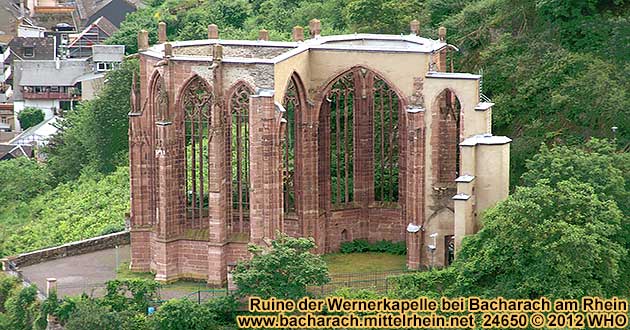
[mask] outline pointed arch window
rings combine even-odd
[[[254,92],[248,85],[241,83],[235,88],[233,93],[230,98],[229,105],[231,120],[230,142],[231,176],[232,183],[231,187],[232,193],[232,207],[235,213],[232,219],[232,230],[236,232],[244,232],[244,222],[248,219],[249,205],[250,201],[249,197],[250,179],[250,161],[249,157],[250,153],[249,132],[249,98]]]
[[[391,89],[385,81],[375,75],[373,89],[373,127],[374,137],[373,141],[374,159],[374,195],[376,201],[389,202],[397,202],[399,193],[399,118],[400,101],[395,91]]]
[[[203,218],[208,217],[209,185],[208,175],[209,169],[209,160],[208,145],[212,123],[211,119],[212,97],[209,87],[201,78],[195,77],[190,81],[185,90],[183,96],[185,140],[184,154],[185,152],[186,211],[187,217],[193,228],[201,227]]]
[[[297,85],[295,78],[291,78],[287,87],[283,101],[283,106],[286,112],[284,117],[287,121],[285,134],[283,142],[282,160],[283,166],[283,179],[284,209],[285,213],[291,213],[295,212],[296,206],[295,181],[295,158],[296,136],[296,115],[300,108],[300,100]]]
[[[331,204],[336,205],[349,203],[354,200],[354,131],[355,89],[354,72],[349,72],[337,80],[333,83],[330,91],[327,95],[327,99],[330,103],[329,119],[330,135],[330,152]]]

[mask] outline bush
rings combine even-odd
[[[352,253],[375,252],[379,252],[388,253],[396,255],[406,255],[406,245],[405,241],[395,242],[388,241],[384,240],[378,241],[374,243],[370,243],[366,240],[361,239],[357,239],[350,242],[341,243],[340,252],[343,253]]]
[[[153,317],[156,330],[199,330],[214,329],[216,324],[216,315],[205,304],[200,305],[187,299],[173,299],[161,306]]]
[[[238,295],[243,296],[257,296],[264,298],[274,297],[284,299],[298,299],[308,295],[307,286],[311,285],[316,286],[328,283],[330,279],[327,266],[322,257],[311,252],[316,246],[312,238],[293,238],[281,233],[271,244],[271,248],[265,251],[260,247],[250,243],[249,250],[253,255],[252,259],[238,263],[234,272],[234,280],[238,287]]]
[[[28,107],[20,111],[18,115],[18,121],[19,119],[21,130],[25,130],[31,127],[35,126],[40,123],[45,119],[45,115],[41,109],[32,107]]]

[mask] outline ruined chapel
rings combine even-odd
[[[437,40],[420,37],[418,21],[412,21],[410,35],[361,34],[321,36],[319,20],[311,20],[307,40],[301,27],[293,28],[293,42],[270,41],[267,31],[262,30],[257,41],[221,39],[216,25],[209,25],[207,40],[168,42],[164,22],[158,26],[159,44],[150,45],[147,30],[138,33],[140,73],[133,83],[129,133],[131,188],[131,270],[154,272],[159,282],[184,278],[205,280],[211,285],[224,286],[233,263],[248,257],[247,243],[267,245],[279,231],[294,236],[314,237],[318,253],[337,252],[342,242],[358,239],[406,241],[408,268],[449,265],[464,236],[477,232],[482,211],[508,195],[510,138],[491,135],[491,104],[480,92],[481,75],[453,72],[451,57],[458,48],[446,42],[446,29],[440,28]]]

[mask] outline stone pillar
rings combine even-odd
[[[49,297],[53,293],[57,294],[57,279],[55,278],[47,278],[46,296]],[[47,315],[47,323],[52,324],[57,322],[56,317],[52,315],[48,314]]]
[[[219,33],[218,26],[215,24],[211,24],[209,25],[208,26],[208,39],[219,39]]]
[[[138,33],[137,42],[138,47],[138,51],[141,51],[145,50],[149,48],[149,42],[148,31],[144,30],[140,30]]]
[[[323,253],[325,246],[325,234],[321,229],[319,225],[319,193],[318,152],[318,134],[319,120],[311,118],[305,118],[309,112],[305,107],[302,110],[300,123],[296,126],[297,130],[299,143],[296,149],[296,173],[300,173],[296,187],[296,199],[300,201],[297,206],[298,217],[301,221],[301,232],[304,237],[313,237],[317,245],[317,251]]]
[[[304,41],[304,28],[300,26],[294,26],[292,32],[292,37],[293,41]]]
[[[437,71],[442,72],[446,72],[447,70],[447,50],[448,49],[444,48],[443,49],[439,51],[437,67]],[[447,42],[446,41],[446,28],[442,26],[438,29],[439,41],[443,43]]]
[[[369,73],[364,85],[355,82],[354,98],[354,131],[356,144],[362,146],[359,148],[355,148],[354,157],[354,201],[360,204],[364,209],[365,213],[363,217],[367,222],[369,216],[367,207],[374,199],[374,167],[373,163],[374,159],[373,154],[373,112],[372,108],[374,93],[369,92],[373,90],[374,82],[374,75]],[[363,81],[360,71],[354,71],[354,81],[357,82]],[[362,233],[360,238],[367,238],[367,233]],[[363,224],[362,228],[370,228]]]
[[[309,21],[309,30],[311,37],[312,38],[316,38],[320,36],[321,30],[321,24],[320,20],[317,19],[313,19]]]
[[[454,231],[455,253],[456,256],[461,246],[461,243],[464,237],[476,233],[473,215],[473,198],[469,194],[463,193],[459,193],[453,197],[454,203]]]
[[[53,292],[57,292],[57,279],[55,278],[47,278],[46,281],[47,281],[46,294],[48,296]]]
[[[267,30],[263,29],[259,31],[259,35],[258,40],[263,41],[269,41],[269,32]]]
[[[224,118],[226,111],[222,87],[223,83],[222,45],[213,45],[213,71],[214,79],[213,83],[214,93],[212,117],[212,136],[209,145],[209,170],[208,175],[210,179],[209,190],[209,217],[208,230],[209,234],[208,251],[208,275],[207,284],[214,287],[221,287],[227,282],[227,266],[225,249],[227,237],[227,221],[229,213],[228,194],[231,181],[227,174],[227,168],[229,161],[226,156],[226,131],[229,127]]]
[[[166,42],[167,40],[166,23],[164,22],[159,22],[158,27],[158,42],[161,44]]]
[[[282,196],[283,189],[281,177],[281,138],[280,133],[281,113],[277,112],[275,107],[273,90],[259,90],[257,94],[250,97],[249,129],[250,135],[250,162],[251,170],[250,177],[251,191],[250,214],[250,240],[256,244],[262,244],[264,239],[273,239],[277,230],[282,230],[283,214]]]
[[[415,19],[410,22],[410,33],[413,35],[419,35],[419,31],[420,23],[417,19]]]
[[[405,149],[406,153],[406,164],[405,201],[405,221],[408,225],[407,230],[407,267],[410,269],[420,269],[422,262],[422,255],[424,255],[424,225],[425,221],[424,210],[425,144],[424,116],[425,112],[423,108],[416,106],[407,109],[405,118],[406,122],[407,136]]]
[[[178,255],[177,242],[173,240],[182,232],[181,221],[185,216],[184,189],[183,181],[184,175],[181,167],[184,162],[179,130],[183,128],[172,122],[176,110],[174,102],[175,88],[172,80],[174,68],[172,63],[166,58],[162,72],[164,86],[166,94],[166,113],[154,124],[157,136],[155,153],[158,177],[158,198],[156,220],[157,218],[157,236],[155,240],[155,252],[156,280],[166,282],[179,278],[178,269]]]

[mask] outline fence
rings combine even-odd
[[[366,289],[382,293],[387,293],[389,289],[389,281],[387,277],[412,272],[407,270],[393,270],[389,271],[364,273],[351,273],[331,274],[332,281],[324,285],[309,287],[309,292],[318,296],[326,296],[342,288],[362,289]]]
[[[316,296],[321,297],[329,295],[342,288],[363,289],[375,291],[384,294],[388,294],[390,287],[388,277],[413,272],[408,270],[394,270],[390,271],[361,273],[345,273],[331,274],[332,281],[324,285],[318,286],[312,286],[308,287],[308,292]],[[176,298],[182,298],[201,303],[210,299],[221,297],[233,294],[235,292],[225,289],[200,289]]]

